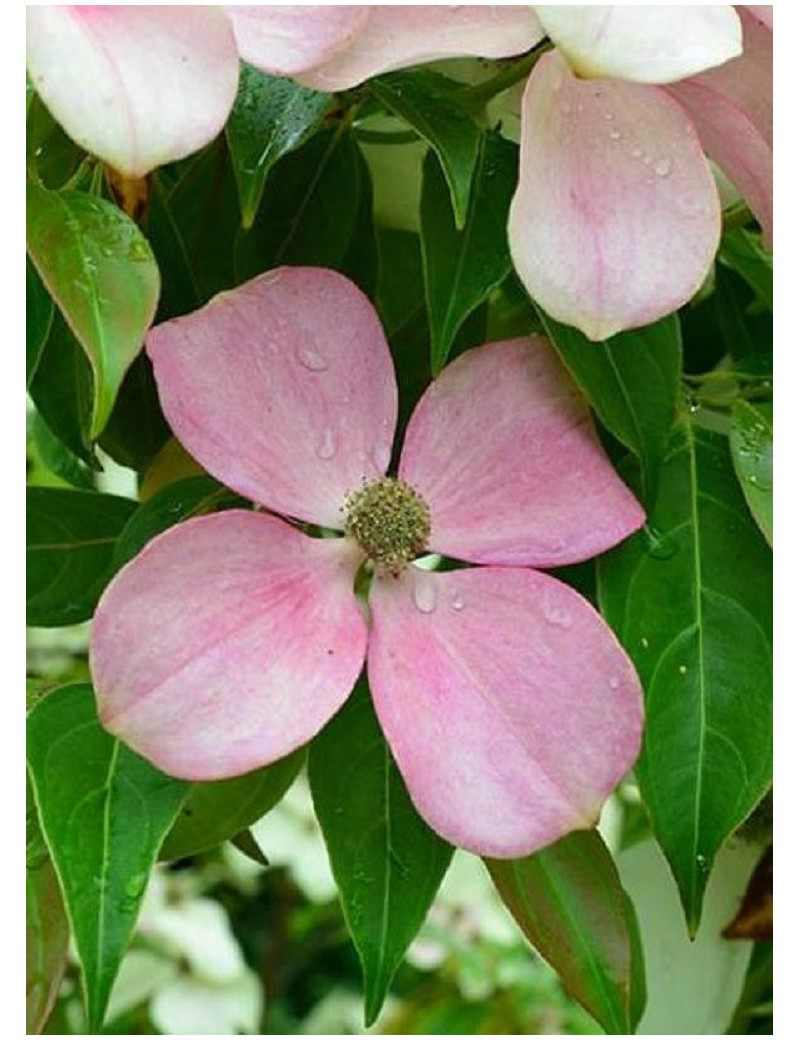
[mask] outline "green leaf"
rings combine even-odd
[[[52,301],[29,257],[26,256],[26,388],[29,388],[49,335],[53,318],[54,306]]]
[[[159,273],[149,245],[133,221],[107,201],[76,191],[50,192],[30,183],[27,187],[27,239],[29,254],[41,277],[87,355],[93,368],[95,389],[90,435],[94,440],[104,428],[126,370],[143,345],[144,336],[154,316],[159,292]]]
[[[92,405],[92,376],[89,361],[58,310],[54,312],[49,336],[30,385],[29,391],[38,411],[53,434],[78,458],[94,469],[100,470],[89,436]]]
[[[60,188],[76,173],[81,163],[86,157],[86,153],[67,136],[37,94],[30,88],[27,95],[26,142],[26,162],[28,179],[33,180],[48,188]]]
[[[121,465],[142,473],[150,464],[172,434],[161,409],[151,362],[143,351],[133,362],[125,376],[107,424],[100,437],[99,443],[103,450]]]
[[[169,860],[180,859],[217,846],[248,828],[279,802],[299,772],[305,759],[305,750],[302,749],[265,768],[227,780],[193,784],[177,819],[167,836],[158,857]]]
[[[84,683],[57,689],[35,706],[28,718],[28,762],[41,824],[60,882],[83,975],[89,1033],[100,1030],[110,991],[131,936],[156,854],[184,799],[188,784],[165,776],[106,732],[97,719],[92,687]]]
[[[657,836],[677,881],[691,933],[700,921],[704,890],[715,855],[723,841],[747,817],[766,792],[771,777],[771,553],[752,521],[733,470],[726,438],[682,420],[664,460],[658,496],[645,529],[599,560],[599,599],[602,610],[635,663],[646,692],[645,733],[638,769],[641,790]]]
[[[113,572],[112,562],[115,543],[126,522],[136,508],[136,503],[128,499],[94,492],[51,488],[28,488],[26,516],[27,536],[27,624],[54,627],[83,621],[90,617],[102,591]]]
[[[609,851],[596,831],[577,831],[526,859],[485,861],[497,890],[531,944],[556,969],[567,992],[594,1016],[609,1034],[633,1034],[644,1007],[644,983],[641,945],[635,916]]]
[[[378,284],[380,263],[377,234],[374,212],[373,184],[369,167],[360,149],[357,149],[357,157],[359,189],[359,202],[350,243],[338,266],[339,270],[357,284],[370,299],[374,298]]]
[[[720,260],[739,274],[751,287],[760,301],[771,311],[773,307],[773,266],[772,257],[763,247],[760,234],[738,226],[725,232],[720,248]]]
[[[773,438],[772,427],[772,405],[755,405],[740,399],[734,403],[732,411],[732,425],[730,433],[730,443],[734,467],[748,505],[753,516],[768,542],[772,545],[773,510],[772,497],[773,478],[772,473]]]
[[[74,487],[86,490],[94,489],[94,482],[92,471],[59,440],[51,431],[40,414],[36,413],[33,420],[32,432],[35,445],[44,466],[53,474]]]
[[[32,1035],[41,1033],[54,1003],[68,958],[69,927],[58,882],[41,831],[29,781],[26,780],[27,813],[26,840],[26,1007],[27,1033]]]
[[[751,298],[746,285],[733,273],[721,264],[716,265],[714,300],[718,325],[724,348],[735,361],[755,357],[758,348],[746,312],[748,302]]]
[[[183,479],[169,485],[141,504],[131,516],[120,534],[114,550],[114,568],[121,567],[138,554],[151,539],[174,525],[191,518],[243,503],[241,499],[210,477],[198,476]]]
[[[561,324],[540,311],[540,316],[548,335],[576,382],[586,395],[604,426],[638,457],[643,479],[645,501],[648,505],[654,500],[661,461],[675,420],[680,388],[681,356],[681,333],[677,317],[672,315],[646,327],[621,333],[602,342],[591,342],[578,330]]]
[[[251,228],[260,205],[267,176],[278,159],[299,146],[318,126],[332,102],[330,95],[307,88],[293,80],[270,76],[242,62],[237,96],[226,126],[226,133],[239,195],[243,227]]]
[[[481,132],[471,117],[455,100],[454,92],[460,86],[444,76],[429,69],[388,73],[369,82],[369,90],[384,106],[402,118],[426,140],[438,157],[450,191],[456,229],[461,230],[466,223],[474,169],[479,155],[481,140]]]
[[[310,746],[309,777],[315,809],[324,835],[348,928],[358,951],[364,974],[366,1024],[371,1024],[378,1015],[393,976],[407,948],[421,926],[450,861],[453,849],[434,833],[415,811],[375,717],[366,683],[361,680],[346,705]]]
[[[424,163],[421,208],[421,223],[425,289],[431,332],[431,370],[435,377],[446,362],[457,332],[465,320],[505,278],[511,268],[506,232],[508,210],[517,180],[517,147],[498,135],[489,134],[484,137],[476,164],[468,212],[463,230],[459,231],[453,220],[447,185],[435,155],[429,151]]]
[[[241,281],[282,264],[304,264],[339,268],[352,240],[359,213],[361,189],[361,155],[350,133],[340,127],[318,133],[297,150],[285,156],[273,169],[265,188],[264,202],[250,231],[239,229],[235,246],[235,264],[237,280]]]

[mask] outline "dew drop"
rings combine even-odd
[[[620,681],[619,677],[615,676],[611,676],[608,681],[609,687],[613,690],[617,690],[620,686]]]
[[[297,357],[301,365],[308,370],[316,372],[323,371],[328,368],[328,361],[317,351],[307,347],[300,347],[297,351]]]
[[[656,162],[653,168],[656,174],[661,177],[666,177],[671,172],[672,166],[671,160],[665,158]]]
[[[638,147],[634,147],[631,153],[634,158],[639,158],[643,155],[642,149]]]
[[[611,140],[617,140],[621,139],[622,135],[620,131],[616,130],[612,130],[610,133]]]
[[[681,675],[686,675],[688,670],[687,666],[683,664],[679,666],[678,670]]]
[[[388,468],[391,457],[391,447],[387,444],[383,443],[375,446],[372,453],[374,463],[378,470],[383,474]]]
[[[648,649],[650,645],[650,641],[646,636],[642,636],[640,640],[641,645],[644,649]]]
[[[433,582],[424,578],[417,578],[414,587],[413,596],[415,605],[419,611],[426,614],[430,614],[435,610],[437,603],[437,593],[436,588]]]
[[[551,625],[565,629],[571,627],[572,623],[572,616],[568,609],[559,604],[551,603],[545,603],[543,607],[543,614],[546,621]]]
[[[319,458],[326,460],[330,459],[336,454],[336,447],[332,431],[329,429],[325,429],[320,442],[317,448],[317,454]]]
[[[451,601],[451,605],[452,609],[456,611],[460,611],[464,609],[464,602],[462,598],[457,594],[452,597]]]

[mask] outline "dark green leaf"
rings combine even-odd
[[[121,567],[139,553],[152,538],[174,525],[190,518],[238,504],[243,501],[210,477],[199,476],[182,479],[164,488],[138,507],[126,524],[119,537],[114,552],[114,568]]]
[[[244,228],[251,228],[260,204],[266,179],[273,166],[282,156],[296,148],[311,134],[321,121],[332,100],[330,96],[303,86],[293,80],[270,76],[242,62],[237,97],[226,126],[226,132],[238,190]]]
[[[485,861],[499,894],[534,947],[556,969],[567,992],[595,1017],[608,1034],[633,1034],[644,1007],[644,986],[641,945],[634,913],[620,880],[613,860],[596,831],[578,831],[525,859]]]
[[[360,187],[358,209],[350,243],[338,267],[340,271],[355,282],[372,299],[375,294],[379,278],[379,266],[380,262],[374,214],[373,186],[369,167],[360,150],[357,149],[358,178]]]
[[[165,183],[163,171],[156,170],[151,177],[150,203],[144,218],[143,228],[151,245],[160,270],[168,274],[163,283],[157,314],[158,323],[198,309],[205,301],[202,291],[195,278],[186,243],[171,208],[170,190]]]
[[[41,830],[30,784],[26,781],[27,814],[26,819],[26,1007],[27,1033],[32,1035],[41,1033],[54,1003],[68,958],[69,928],[58,883]]]
[[[27,624],[42,626],[58,626],[76,623],[90,617],[105,585],[113,573],[112,562],[115,541],[137,504],[125,498],[84,491],[49,488],[27,488]]]
[[[296,151],[287,155],[275,165],[265,187],[264,200],[253,226],[248,232],[239,228],[235,249],[236,280],[242,281],[281,264],[305,264],[338,268],[350,246],[359,212],[361,188],[361,156],[351,134],[337,128],[318,133]]]
[[[658,496],[650,515],[648,527],[600,559],[598,592],[601,608],[636,665],[646,692],[646,718],[643,748],[638,768],[641,789],[658,839],[676,877],[691,932],[697,931],[704,892],[714,858],[722,842],[750,813],[768,788],[771,774],[771,555],[749,514],[732,467],[727,439],[683,421],[678,427],[664,461]]]
[[[40,99],[31,88],[28,95],[26,146],[26,164],[29,179],[40,182],[46,188],[61,188],[77,171],[81,163],[86,157],[86,153],[68,137]]]
[[[170,432],[161,408],[151,362],[142,352],[133,362],[124,379],[109,419],[99,439],[100,446],[119,464],[142,473],[150,464],[169,438]]]
[[[26,256],[26,387],[30,387],[31,382],[48,338],[53,318],[54,306],[52,301],[29,257]]]
[[[720,248],[720,258],[722,262],[737,272],[751,287],[760,301],[771,311],[773,306],[773,268],[772,257],[763,247],[760,234],[738,226],[725,232]]]
[[[660,465],[675,419],[680,386],[681,356],[681,338],[679,321],[674,314],[647,327],[621,333],[605,341],[591,342],[578,330],[561,324],[540,311],[540,316],[548,335],[577,383],[586,395],[604,426],[637,456],[641,467],[646,504],[653,502],[656,492]]]
[[[166,777],[107,733],[97,719],[92,688],[87,683],[59,688],[40,702],[28,716],[28,762],[42,827],[58,875],[83,975],[89,1033],[100,1030],[110,990],[129,942],[156,854],[186,795],[187,783]]]
[[[73,191],[50,192],[31,184],[27,185],[27,242],[30,256],[49,291],[88,356],[94,375],[94,401],[90,430],[92,440],[103,430],[126,370],[143,345],[144,336],[154,316],[159,292],[159,274],[150,246],[133,221],[112,204],[87,194]]]
[[[213,782],[193,784],[177,819],[165,840],[160,852],[160,859],[179,859],[216,846],[237,835],[259,819],[278,803],[297,775],[305,760],[305,750],[300,750],[265,768],[231,779]]]
[[[365,1017],[368,1025],[376,1019],[393,976],[407,948],[421,926],[450,861],[452,849],[430,829],[414,809],[375,717],[366,683],[362,680],[345,706],[310,746],[309,777],[315,808],[323,833],[341,898],[345,918],[362,963],[365,985]]]
[[[460,232],[453,221],[448,188],[435,155],[429,151],[424,163],[421,208],[421,220],[425,289],[431,332],[431,371],[435,376],[445,364],[457,332],[469,314],[477,308],[502,281],[512,268],[506,234],[508,210],[517,180],[517,147],[498,135],[490,134],[483,139],[475,169],[469,207],[464,228]]]
[[[742,298],[750,295],[747,288],[738,276],[718,263],[716,270],[714,300],[716,307],[717,319],[725,349],[733,359],[737,360],[752,357],[756,354],[757,348],[746,313],[748,300]]]
[[[77,457],[94,469],[99,469],[89,438],[92,404],[92,377],[91,368],[85,354],[59,312],[55,310],[49,336],[29,389],[37,409],[54,435]]]
[[[773,442],[771,405],[754,405],[739,399],[733,406],[730,439],[734,467],[750,510],[768,542],[772,546],[772,488],[773,484],[772,467]]]
[[[37,413],[34,417],[32,431],[35,444],[42,462],[50,472],[74,487],[86,490],[95,488],[92,471],[55,436],[44,421],[41,415]]]
[[[428,68],[393,72],[370,81],[369,87],[374,96],[386,107],[402,118],[418,132],[434,150],[441,164],[451,195],[456,229],[461,230],[466,223],[474,169],[478,158],[481,141],[481,132],[471,117],[456,101],[455,92],[459,85]]]

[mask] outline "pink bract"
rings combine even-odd
[[[366,614],[353,589],[365,552],[351,535],[317,538],[272,512],[342,531],[348,494],[381,477],[389,467],[397,394],[388,346],[369,300],[342,275],[320,268],[280,268],[220,296],[199,311],[155,328],[147,340],[165,414],[183,443],[217,478],[274,512],[235,510],[191,520],[156,537],[108,586],[97,610],[91,637],[91,663],[101,719],[110,730],[168,773],[199,781],[229,777],[270,763],[309,741],[346,700],[365,662],[377,714],[414,804],[431,826],[447,840],[481,854],[519,857],[575,828],[593,826],[604,800],[637,758],[642,722],[642,693],[633,667],[598,613],[567,585],[519,564],[580,561],[611,547],[642,525],[644,513],[602,454],[585,405],[547,343],[537,336],[491,344],[461,354],[428,388],[411,416],[399,474],[427,499],[431,514],[430,547],[461,559],[493,565],[433,573],[412,563],[400,573],[374,573]]]

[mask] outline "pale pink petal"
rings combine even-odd
[[[572,829],[594,826],[604,799],[632,766],[639,750],[643,702],[636,673],[608,627],[586,601],[569,587],[544,574],[519,568],[479,568],[432,574],[412,567],[399,579],[376,580],[369,596],[373,614],[368,653],[369,682],[380,722],[417,809],[434,829],[452,843],[483,855],[515,858],[551,843]]]
[[[431,549],[457,558],[474,562],[551,567],[587,559],[615,545],[642,525],[645,516],[638,502],[616,474],[597,441],[588,407],[548,343],[540,336],[489,344],[462,354],[428,387],[409,422],[399,470],[400,477],[418,490],[431,509]]]
[[[765,27],[771,31],[773,30],[773,5],[741,5],[736,8],[740,12],[744,11],[748,13]]]
[[[276,760],[309,740],[347,699],[362,667],[366,645],[366,624],[352,590],[358,560],[351,542],[341,539],[312,539],[278,519],[265,514],[231,511],[187,521],[154,539],[108,586],[99,604],[92,629],[91,664],[101,720],[108,729],[169,774],[195,780],[231,777]]]
[[[543,33],[531,9],[523,6],[392,5],[367,7],[369,14],[368,21],[349,46],[338,52],[328,61],[298,76],[306,85],[330,92],[348,89],[375,75],[392,70],[445,58],[474,55],[489,58],[507,57],[525,52],[542,39]]]
[[[212,140],[222,129],[235,97],[240,64],[230,23],[221,9],[207,6],[44,6],[27,7],[27,46],[28,70],[32,83],[56,119],[76,142],[128,176],[139,177],[161,164],[184,157]]]
[[[336,272],[319,268],[283,267],[218,296],[200,310],[156,327],[146,339],[164,412],[176,436],[203,467],[234,490],[281,513],[334,528],[344,525],[341,510],[347,493],[385,472],[389,462],[397,411],[397,393],[390,353],[378,318],[369,300],[352,282]]]
[[[745,45],[742,57],[721,67],[672,85],[667,90],[680,103],[692,120],[706,153],[718,164],[740,193],[762,226],[767,242],[771,241],[772,225],[773,168],[772,155],[772,119],[773,39],[771,30],[745,10],[741,11]]]
[[[367,21],[369,10],[368,6],[292,5],[227,6],[241,57],[251,64],[271,74],[287,76],[296,74],[327,60],[338,50],[347,45]]]
[[[565,57],[574,71],[584,77],[612,78],[644,83],[661,83],[674,81],[728,61],[741,53],[741,29],[734,7],[725,5],[559,5],[533,7],[548,35]]]
[[[621,330],[650,323],[684,304],[702,284],[715,254],[720,234],[720,209],[713,177],[687,116],[662,88],[603,80],[582,80],[572,75],[556,52],[543,57],[532,72],[523,99],[519,185],[510,210],[509,239],[515,267],[530,294],[552,317],[581,329],[591,339],[602,340]]]

